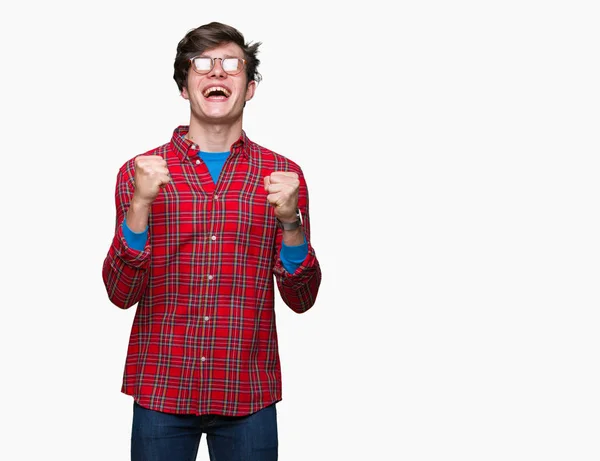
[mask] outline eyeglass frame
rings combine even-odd
[[[191,68],[192,67],[193,71],[200,75],[205,75],[211,72],[214,68],[217,60],[221,60],[221,67],[223,71],[228,75],[232,75],[233,76],[238,75],[244,71],[248,62],[243,58],[232,56],[223,58],[219,57],[214,57],[206,56],[198,55],[200,56],[195,56],[189,59]],[[225,70],[222,64],[224,59],[234,59],[241,60],[243,64],[242,68],[236,73],[231,73]],[[198,58],[211,59],[211,67],[208,71],[204,72],[198,71],[193,61]]]

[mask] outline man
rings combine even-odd
[[[116,231],[103,267],[103,279],[111,302],[124,309],[138,304],[132,328],[124,372],[122,392],[134,397],[131,453],[133,460],[195,460],[202,433],[206,434],[211,461],[239,460],[266,461],[277,460],[277,429],[275,403],[281,400],[281,377],[274,309],[274,277],[284,303],[300,314],[314,305],[321,279],[321,271],[310,241],[307,186],[301,169],[294,162],[251,141],[242,129],[243,108],[253,98],[259,80],[257,52],[260,44],[246,43],[242,34],[231,26],[214,22],[190,31],[178,44],[173,74],[182,96],[190,104],[190,124],[176,128],[170,142],[124,163],[118,174],[116,188]]]

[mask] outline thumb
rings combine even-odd
[[[268,192],[268,189],[270,185],[270,176],[266,176],[265,178],[264,176],[264,187],[266,192]]]

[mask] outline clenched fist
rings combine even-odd
[[[133,201],[146,205],[150,205],[156,198],[161,188],[170,182],[171,178],[167,167],[167,163],[161,156],[155,155],[143,155],[135,158],[135,164],[134,183],[135,187]]]
[[[282,222],[296,222],[296,213],[298,202],[298,194],[300,182],[297,174],[293,172],[285,172],[279,171],[272,173],[264,178],[264,187],[267,194],[267,199],[270,205],[274,207],[276,217]]]

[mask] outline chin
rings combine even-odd
[[[208,111],[204,112],[204,116],[208,119],[215,120],[236,120],[241,117],[242,111],[237,112],[229,111],[224,111]]]

